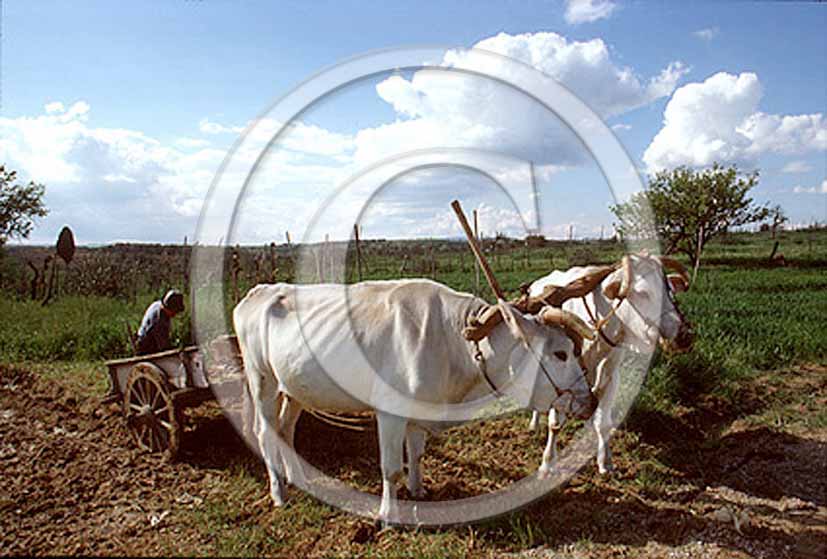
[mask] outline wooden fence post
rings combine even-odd
[[[357,268],[357,281],[361,282],[363,278],[362,277],[362,263],[360,241],[359,228],[359,224],[354,224],[354,234],[356,254]]]
[[[240,269],[240,265],[239,256],[237,248],[234,248],[232,253],[231,268],[231,273],[234,303],[237,304],[240,300],[239,296],[238,287],[238,277]]]
[[[276,243],[272,241],[269,245],[269,261],[270,275],[269,280],[272,284],[276,282],[277,268],[277,258]]]
[[[524,269],[529,271],[530,267],[529,250],[528,251],[529,247],[528,239],[525,240],[524,249]]]
[[[480,292],[479,286],[480,280],[480,268],[477,258],[474,262],[475,270],[475,295],[479,296]],[[477,243],[480,242],[478,226],[478,211],[474,208],[473,213],[474,237]]]
[[[285,231],[285,236],[287,247],[288,255],[291,263],[292,269],[292,276],[291,281],[296,281],[296,261],[294,252],[289,231]]]

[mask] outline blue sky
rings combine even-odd
[[[62,225],[71,225],[81,243],[124,241],[175,242],[194,234],[201,203],[214,173],[242,128],[275,100],[318,71],[356,55],[381,48],[422,45],[470,48],[476,45],[527,61],[558,79],[606,119],[642,173],[681,163],[701,167],[713,160],[762,171],[755,199],[781,204],[796,224],[827,220],[827,79],[825,67],[827,7],[814,3],[561,1],[543,2],[420,2],[391,7],[379,2],[203,2],[2,2],[2,104],[0,116],[0,159],[23,176],[46,184],[50,217],[38,222],[29,242],[51,243]],[[610,194],[592,159],[551,114],[541,119],[505,94],[493,94],[500,110],[492,111],[473,95],[456,98],[433,76],[391,73],[355,84],[305,114],[300,128],[285,139],[291,146],[272,156],[274,166],[251,191],[237,236],[241,242],[263,242],[305,228],[312,210],[343,179],[376,157],[428,144],[413,135],[427,131],[429,141],[469,147],[502,147],[510,155],[537,162],[544,233],[560,237],[574,223],[576,234],[591,235],[611,226]],[[507,202],[483,179],[448,169],[415,175],[387,193],[367,230],[384,237],[456,233],[442,202],[453,189],[483,214],[483,229],[519,233]],[[459,89],[476,93],[481,84],[463,83]],[[532,149],[533,145],[554,146],[554,154]],[[469,134],[469,123],[485,129]]]

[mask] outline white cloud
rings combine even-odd
[[[572,25],[584,23],[588,23],[607,18],[614,12],[617,7],[616,3],[610,0],[566,0],[566,8],[564,14],[565,21]]]
[[[281,134],[279,141],[284,148],[298,152],[329,156],[341,155],[350,151],[354,148],[354,139],[351,135],[336,133],[315,125],[309,125],[300,121],[294,122],[283,131],[281,123],[271,119],[264,118],[258,121],[255,127],[250,131],[255,141],[266,143],[277,133]],[[199,121],[199,130],[206,134],[239,134],[245,131],[252,122],[247,122],[244,126],[234,125],[224,125],[205,118]]]
[[[137,181],[133,178],[125,175],[111,174],[107,174],[102,177],[103,181],[110,183],[136,183]]]
[[[792,161],[786,164],[781,170],[782,173],[795,174],[808,172],[812,170],[812,166],[805,161],[795,160],[797,161]]]
[[[827,194],[827,179],[824,179],[819,187],[815,186],[811,187],[796,186],[791,190],[795,193],[799,193],[812,194],[816,193],[823,194]]]
[[[227,126],[211,121],[207,118],[204,118],[199,121],[199,129],[202,133],[215,135],[216,134],[223,134],[228,133],[237,134],[243,132],[244,127],[240,126]]]
[[[386,155],[435,145],[492,149],[541,163],[558,164],[576,164],[588,158],[576,137],[559,120],[540,104],[508,86],[466,73],[422,70],[409,77],[395,75],[380,82],[375,89],[380,97],[394,108],[399,118],[394,122],[359,131],[355,137],[356,160],[360,162],[375,161]],[[474,47],[528,63],[565,85],[604,118],[628,112],[671,94],[680,79],[688,70],[682,62],[673,62],[648,80],[639,76],[632,68],[615,64],[608,47],[600,38],[587,41],[571,41],[555,33],[543,32],[517,35],[502,33],[478,42]],[[442,62],[443,66],[485,72],[493,64],[498,64],[497,73],[508,75],[508,62],[495,57],[482,56],[472,51],[448,51]]]
[[[47,114],[61,113],[65,111],[65,107],[62,102],[57,101],[55,102],[51,102],[47,103],[44,107]]]
[[[568,40],[563,36],[550,32],[514,35],[502,33],[477,43],[474,47],[498,53],[527,63],[556,79],[580,97],[603,117],[617,115],[648,104],[660,98],[672,94],[680,78],[688,72],[686,65],[679,61],[673,61],[657,75],[644,82],[631,67],[619,65],[612,60],[609,48],[602,39],[597,38],[586,41]],[[474,63],[467,55],[464,60],[450,53],[445,59],[459,68]]]
[[[632,129],[632,126],[627,124],[619,123],[611,126],[612,130],[619,132],[622,131],[627,131]]]
[[[821,113],[805,115],[778,115],[759,112],[758,107],[762,94],[762,88],[756,73],[743,73],[737,76],[720,71],[703,82],[687,84],[677,89],[665,108],[663,126],[644,153],[643,160],[651,171],[679,165],[706,166],[714,162],[754,162],[758,156],[767,153],[797,154],[812,150],[827,150],[827,121]]]
[[[175,140],[175,145],[185,149],[196,148],[202,148],[210,145],[210,141],[205,139],[195,138],[182,137]]]
[[[476,206],[480,234],[487,238],[492,237],[498,233],[513,237],[522,237],[526,234],[521,218],[516,211],[486,203],[481,203]],[[436,237],[463,237],[463,232],[452,209],[445,209],[429,208],[424,217],[410,221],[410,225],[404,232],[403,236],[411,238]],[[408,212],[407,208],[396,209]],[[471,214],[470,207],[467,213]]]
[[[507,86],[456,72],[424,71],[387,78],[376,87],[377,94],[398,113],[394,120],[347,135],[304,122],[295,122],[279,137],[283,149],[269,155],[260,167],[257,181],[243,205],[250,210],[238,227],[243,240],[272,240],[274,227],[299,232],[307,225],[313,206],[359,166],[408,150],[433,146],[485,148],[535,161],[538,180],[563,167],[570,168],[590,159],[575,135],[545,108]],[[178,239],[192,232],[204,195],[226,153],[220,148],[252,123],[224,123],[207,117],[198,122],[199,135],[162,142],[137,130],[97,127],[92,124],[90,106],[82,101],[66,105],[54,100],[40,115],[0,119],[0,155],[23,175],[47,185],[47,204],[52,211],[39,230],[48,239],[62,224],[71,223],[81,241],[107,241],[115,238],[153,240]],[[604,117],[617,116],[671,94],[687,69],[681,62],[673,62],[652,76],[641,76],[631,68],[615,62],[603,40],[572,41],[554,33],[515,35],[501,34],[481,41],[475,46],[522,60],[559,80]],[[439,225],[428,222],[427,215],[441,216],[446,204],[432,204],[398,233],[402,235],[439,235]],[[516,234],[516,216],[480,207],[485,229]],[[259,148],[282,127],[273,120],[262,120],[251,129],[250,136]],[[472,69],[480,62],[463,51],[448,51],[443,66]],[[233,158],[251,163],[259,153],[243,148]],[[419,195],[427,182],[423,178],[416,190],[424,205],[432,199]]]
[[[706,28],[693,32],[692,35],[702,40],[706,41],[710,41],[714,38],[718,36],[720,32],[719,28],[717,27]]]
[[[49,243],[62,225],[71,224],[80,242],[107,242],[117,238],[153,241],[178,239],[192,234],[203,199],[226,152],[198,138],[178,138],[167,145],[136,130],[96,127],[90,124],[90,106],[82,101],[62,109],[54,102],[41,115],[12,118],[0,117],[0,160],[19,172],[22,179],[45,183],[49,216],[41,220],[32,241]],[[285,143],[297,149],[304,145],[314,149],[310,155],[296,151],[283,150],[264,161],[261,170],[262,183],[272,188],[272,177],[278,177],[277,183],[304,193],[310,184],[334,184],[342,165],[324,165],[325,160],[306,162],[308,156],[318,158],[320,153],[341,154],[351,140],[315,127],[298,123],[284,135]],[[253,161],[258,154],[241,151],[235,155],[246,161]],[[258,221],[259,230],[269,232],[270,227]],[[300,214],[294,203],[291,217]],[[260,202],[256,210],[267,211]]]

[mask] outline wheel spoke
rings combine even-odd
[[[145,385],[145,380],[142,378],[138,378],[135,384],[140,398],[140,403],[143,405],[147,404],[149,399],[147,393]]]
[[[148,425],[142,424],[139,428],[139,434],[138,438],[139,442],[139,445],[146,449],[151,449],[150,435]]]
[[[142,389],[140,385],[141,383],[141,379],[136,379],[132,385],[131,392],[132,396],[134,396],[134,401],[136,401],[139,405],[143,405],[143,396]]]
[[[154,401],[157,396],[158,392],[158,387],[150,379],[145,380],[146,398],[146,403],[150,405],[150,407],[154,406]]]
[[[165,407],[155,410],[154,413],[157,419],[158,418],[163,417],[163,416],[167,411],[168,413],[169,407],[166,405],[163,406]]]
[[[130,402],[129,405],[130,409],[134,411],[141,412],[143,409],[143,407],[134,403]]]
[[[161,425],[162,425],[165,430],[170,431],[172,430],[172,424],[166,421],[160,419],[158,420],[160,424]]]
[[[161,391],[156,388],[151,405],[152,408],[154,409],[158,403],[158,402],[161,397]]]
[[[157,426],[153,425],[150,430],[151,432],[153,446],[152,447],[153,452],[161,450],[160,438],[157,430]]]

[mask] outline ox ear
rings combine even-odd
[[[671,288],[674,293],[679,293],[686,292],[689,286],[686,280],[682,275],[678,274],[669,274],[667,277]]]
[[[611,282],[604,287],[603,290],[604,295],[609,299],[617,299],[619,292],[621,283],[620,279]]]
[[[498,299],[498,307],[505,323],[512,335],[519,341],[529,347],[528,337],[526,333],[526,328],[528,321],[515,309],[502,299]]]

